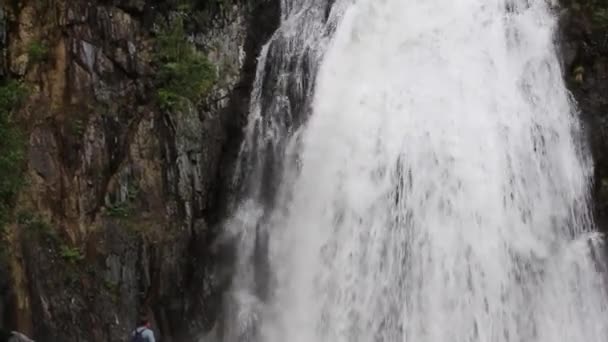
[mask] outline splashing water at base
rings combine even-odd
[[[587,203],[591,164],[579,144],[580,128],[563,82],[553,40],[556,22],[545,1],[500,0],[359,0],[348,5],[326,54],[317,78],[312,115],[302,134],[299,175],[292,181],[284,179],[285,194],[268,225],[270,267],[274,285],[261,316],[260,340],[275,342],[403,341],[422,342],[518,341],[575,342],[607,341],[608,336],[604,282],[591,255],[597,245]]]

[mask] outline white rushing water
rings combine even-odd
[[[311,116],[299,134],[289,136],[298,163],[286,163],[277,203],[260,224],[261,211],[245,209],[268,235],[270,293],[256,309],[257,340],[267,342],[465,342],[484,341],[603,342],[608,340],[607,296],[604,281],[592,254],[598,244],[588,206],[591,165],[579,143],[582,139],[577,115],[565,88],[554,42],[556,20],[544,0],[358,0],[336,2],[345,9],[322,60],[316,79]]]
[[[264,293],[270,290],[263,284],[270,281],[268,273],[260,269],[260,259],[268,259],[263,247],[268,241],[268,217],[272,215],[274,201],[284,168],[289,175],[295,172],[294,143],[290,144],[299,123],[307,118],[314,88],[314,78],[327,41],[337,22],[340,10],[329,11],[328,0],[281,0],[281,25],[260,52],[251,98],[249,118],[236,167],[234,182],[241,190],[233,204],[233,214],[225,225],[227,235],[236,239],[237,258],[232,286],[225,299],[225,321],[221,340],[228,342],[256,341],[263,309]]]

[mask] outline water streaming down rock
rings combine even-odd
[[[267,142],[272,141],[273,157],[297,154],[297,163],[286,162],[280,175],[282,185],[271,205],[259,194],[266,185],[260,181],[256,192],[249,190],[236,216],[243,223],[228,225],[239,232],[243,246],[233,293],[246,294],[255,302],[256,332],[247,329],[247,338],[268,342],[355,341],[605,341],[608,337],[607,296],[602,275],[591,255],[597,245],[587,202],[591,165],[580,143],[580,127],[566,91],[553,42],[555,21],[545,1],[501,0],[437,0],[415,1],[391,0],[337,1],[339,22],[316,78],[311,118],[300,134],[270,134],[267,124],[291,112],[283,107],[254,107],[243,156],[256,148],[255,157],[243,158],[245,164],[268,157]],[[251,266],[257,238],[246,234],[265,231],[269,241],[262,254],[268,260],[262,278],[273,281],[262,296],[252,289],[256,272]],[[314,26],[300,32],[319,43],[326,32],[321,18]],[[321,8],[312,2],[299,2],[311,9]],[[303,94],[313,92],[310,83]]]
[[[270,279],[267,250],[268,238],[268,219],[274,208],[279,186],[284,170],[292,172],[297,161],[293,151],[295,143],[288,149],[289,141],[295,141],[296,132],[310,112],[310,106],[318,64],[326,43],[336,24],[338,10],[331,11],[331,0],[312,0],[308,1],[282,0],[281,26],[263,48],[258,61],[258,68],[251,98],[250,113],[244,139],[237,162],[234,181],[239,190],[232,204],[233,214],[224,226],[228,236],[236,237],[237,260],[233,285],[226,298],[227,321],[223,334],[223,341],[247,341],[255,339],[262,301],[266,300]]]

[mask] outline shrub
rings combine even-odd
[[[15,197],[23,183],[22,174],[22,169],[24,158],[24,148],[25,144],[23,135],[15,123],[12,115],[15,108],[18,106],[25,95],[24,87],[18,82],[14,81],[5,81],[0,83],[0,228],[7,222],[10,210],[14,204]]]
[[[608,9],[604,8],[595,8],[593,12],[592,21],[593,19],[593,24],[597,27],[607,27],[608,25]]]
[[[182,20],[178,18],[168,27],[162,29],[157,38],[157,51],[155,57],[156,62],[159,66],[159,71],[157,75],[157,80],[160,86],[157,92],[157,98],[161,107],[165,109],[172,109],[183,105],[186,100],[196,102],[210,90],[216,78],[214,68],[205,55],[195,49],[194,45],[188,41],[184,29]]]
[[[107,212],[108,216],[116,218],[127,218],[132,215],[132,210],[129,204],[124,202],[120,202],[107,207]]]
[[[39,63],[45,61],[48,57],[48,47],[43,43],[38,41],[34,41],[29,44],[28,49],[28,55],[30,63],[34,63],[32,64]]]
[[[75,264],[85,259],[81,252],[78,248],[71,247],[64,245],[63,244],[60,248],[60,254],[63,259],[68,262],[72,264]]]
[[[116,218],[125,219],[130,217],[134,214],[135,208],[135,203],[137,199],[139,192],[139,187],[136,185],[131,183],[127,185],[127,191],[126,198],[123,200],[118,199],[110,203],[106,208],[106,212],[107,216]]]
[[[24,229],[25,233],[29,238],[33,238],[37,237],[49,239],[55,242],[59,242],[59,238],[56,233],[52,226],[41,217],[32,213],[28,211],[23,211],[17,214],[17,223]]]

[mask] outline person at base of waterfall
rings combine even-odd
[[[132,333],[130,342],[155,342],[154,332],[152,331],[149,319],[144,315],[139,319],[137,327]]]

